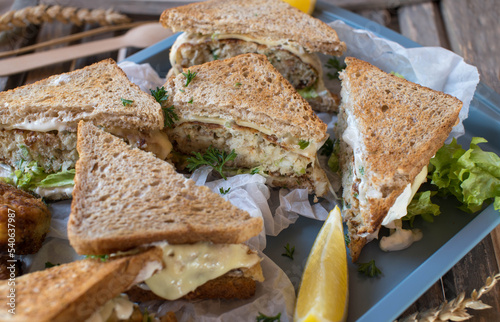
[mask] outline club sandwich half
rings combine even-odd
[[[17,186],[51,199],[59,199],[71,196],[75,162],[79,158],[76,149],[77,125],[80,120],[89,121],[125,139],[131,144],[155,153],[158,157],[164,159],[170,151],[171,145],[164,133],[160,131],[164,126],[163,112],[159,103],[150,95],[140,90],[138,86],[130,82],[126,75],[113,60],[108,59],[75,71],[50,77],[46,79],[8,91],[0,92],[0,160],[3,164],[0,175]]]
[[[280,0],[211,0],[165,10],[160,19],[164,27],[183,32],[173,44],[170,54],[170,59],[173,74],[179,74],[185,68],[211,61],[228,58],[247,53],[257,53],[265,55],[277,69],[307,100],[316,111],[336,111],[338,107],[338,98],[327,90],[323,84],[321,63],[316,53],[339,56],[345,51],[345,44],[340,41],[334,29],[322,22]]]
[[[161,298],[171,300],[182,298],[249,298],[255,293],[256,281],[263,281],[259,255],[242,243],[255,236],[262,230],[263,222],[261,218],[252,217],[245,211],[239,209],[205,186],[199,186],[174,170],[173,166],[149,153],[126,144],[123,140],[98,128],[90,123],[81,121],[79,125],[77,146],[80,157],[76,165],[75,185],[68,227],[69,242],[79,254],[99,255],[130,251],[145,245],[162,249],[164,268],[145,281],[141,288],[144,292],[152,292]]]
[[[51,322],[82,321],[141,321],[145,318],[137,306],[121,294],[149,277],[153,272],[163,268],[161,249],[151,248],[132,255],[110,257],[109,259],[89,258],[55,266],[42,270],[23,275],[14,279],[0,281],[0,294],[6,303],[0,313],[0,321],[28,321]]]
[[[342,173],[343,199],[344,204],[343,215],[347,223],[350,240],[349,246],[352,260],[356,261],[364,245],[377,236],[382,225],[394,228],[393,223],[406,215],[406,208],[421,184],[426,180],[428,163],[445,141],[454,126],[458,123],[462,102],[454,97],[419,85],[387,73],[368,63],[348,56],[345,61],[348,67],[339,75],[342,81],[342,101],[339,113],[337,136],[340,140],[340,161]]]
[[[236,158],[226,164],[228,168],[232,167],[235,171],[257,171],[267,177],[268,185],[292,188],[307,188],[312,195],[324,196],[330,188],[329,182],[317,159],[317,151],[327,139],[326,124],[319,119],[306,101],[301,97],[284,77],[272,66],[264,55],[256,54],[246,54],[223,60],[219,60],[191,67],[180,74],[170,77],[164,86],[169,96],[166,105],[172,107],[178,118],[171,127],[166,129],[175,151],[191,156],[193,152],[203,153],[211,146],[228,153],[234,150]]]

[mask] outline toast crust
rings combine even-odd
[[[165,10],[160,17],[160,21],[165,28],[171,28],[174,32],[183,31],[194,34],[210,35],[219,33],[232,34],[240,34],[272,41],[295,43],[301,46],[310,52],[319,52],[330,55],[340,56],[346,50],[345,43],[340,41],[335,30],[323,22],[303,12],[280,0],[248,0],[244,1],[234,0],[211,0]]]
[[[137,85],[130,82],[123,70],[110,58],[78,70],[54,76],[4,92],[0,92],[0,126],[9,126],[44,121],[48,123],[62,123],[67,130],[76,131],[77,124],[81,120],[92,121],[96,124],[106,127],[118,127],[126,129],[153,130],[159,130],[163,128],[164,122],[161,107],[152,96],[142,91]],[[133,101],[125,107],[122,99]]]
[[[327,125],[321,121],[308,104],[295,90],[291,84],[272,66],[264,55],[254,54],[246,54],[223,60],[219,60],[193,66],[184,70],[197,74],[186,88],[186,77],[182,74],[170,77],[164,85],[169,95],[168,106],[174,105],[176,112],[180,118],[190,120],[200,116],[225,119],[229,121],[242,122],[249,122],[257,126],[268,130],[279,138],[285,138],[291,134],[293,137],[311,142],[322,143],[327,137],[326,129]]]
[[[90,316],[102,305],[137,283],[137,278],[146,262],[155,262],[162,263],[162,254],[161,249],[155,247],[140,254],[102,261],[99,259],[89,258],[50,268],[21,276],[16,278],[16,314],[12,315],[5,310],[0,311],[0,320],[5,321],[11,320],[24,321],[83,321]],[[5,299],[12,286],[8,286],[8,280],[0,281],[0,293]]]
[[[208,241],[215,243],[241,243],[256,235],[261,231],[263,223],[261,218],[252,217],[245,211],[239,209],[205,186],[196,186],[194,182],[177,173],[171,165],[155,157],[151,154],[129,146],[118,138],[99,129],[90,123],[80,122],[77,146],[80,156],[76,166],[75,185],[68,228],[68,236],[71,244],[79,254],[106,254],[131,249],[141,245],[165,240],[172,244],[181,244]]]
[[[407,185],[412,183],[416,177],[428,163],[431,158],[444,143],[453,126],[457,124],[462,102],[453,96],[424,87],[387,73],[368,63],[348,56],[345,60],[347,67],[340,75],[343,87],[342,92],[343,99],[339,115],[339,138],[347,127],[348,117],[354,118],[361,148],[356,152],[342,139],[340,147],[344,191],[343,198],[349,205],[345,212],[351,238],[351,257],[356,260],[361,249],[367,241],[367,235],[376,233],[387,213]],[[370,191],[371,195],[362,200],[355,196],[358,192],[361,196],[363,191],[356,191],[363,184],[365,191]],[[354,169],[355,152],[359,154],[363,169]]]

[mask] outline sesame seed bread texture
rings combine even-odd
[[[160,130],[164,124],[163,116],[160,104],[150,95],[144,92],[136,85],[129,81],[126,75],[112,59],[107,59],[78,70],[50,77],[31,84],[26,85],[8,91],[0,92],[0,124],[4,126],[13,126],[17,124],[37,122],[62,123],[71,130],[76,131],[77,124],[81,120],[93,121],[97,125],[108,127],[118,127],[126,129],[153,130]],[[121,99],[133,101],[130,105],[125,106]]]
[[[194,182],[177,173],[171,165],[144,151],[131,147],[120,139],[99,129],[91,123],[80,122],[77,147],[80,157],[76,167],[75,185],[68,228],[68,236],[71,244],[79,254],[105,254],[134,248],[141,245],[165,240],[172,244],[181,244],[208,241],[215,243],[241,243],[258,234],[262,228],[262,219],[252,217],[245,211],[239,209],[205,186],[197,186]]]
[[[53,267],[21,276],[16,278],[15,293],[15,315],[8,312],[6,308],[0,312],[0,321],[49,321],[53,322],[78,321],[84,321],[106,302],[122,293],[139,281],[137,279],[146,263],[156,262],[162,265],[162,253],[160,248],[153,248],[139,254],[103,261],[99,259],[89,258]],[[8,280],[0,281],[0,294],[6,300],[12,286],[8,286]]]
[[[245,54],[224,60],[218,60],[186,68],[183,73],[197,73],[191,82],[186,86],[186,77],[182,74],[170,77],[164,86],[169,94],[168,106],[173,105],[178,116],[182,119],[195,119],[199,116],[225,119],[237,122],[248,122],[268,130],[278,137],[283,138],[291,135],[299,139],[319,143],[327,139],[326,129],[327,125],[318,118],[309,105],[295,90],[289,82],[272,66],[264,55],[254,54]]]
[[[444,143],[452,128],[458,121],[458,115],[462,107],[462,102],[453,96],[427,88],[387,73],[368,63],[348,56],[345,60],[347,67],[340,75],[342,82],[342,102],[339,117],[340,134],[347,126],[347,116],[353,117],[359,132],[360,154],[363,170],[353,169],[354,155],[352,148],[342,140],[340,148],[343,175],[344,199],[352,208],[346,210],[349,230],[352,236],[350,246],[352,259],[357,258],[359,252],[366,242],[366,238],[360,236],[373,233],[379,228],[388,211],[408,184],[412,183],[417,175],[428,164],[430,159]],[[365,191],[372,192],[367,197],[367,206],[359,205],[356,194],[362,180]],[[352,172],[359,172],[362,178],[353,176]]]
[[[247,35],[258,38],[286,43],[296,43],[302,46],[309,52],[320,52],[326,54],[340,56],[345,50],[345,44],[340,41],[335,30],[320,20],[310,16],[280,0],[248,0],[244,1],[234,0],[212,0],[164,10],[159,20],[165,28],[171,28],[174,32],[183,31],[195,34],[211,35],[218,33]]]

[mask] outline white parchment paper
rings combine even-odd
[[[394,71],[399,73],[409,80],[452,95],[460,99],[464,104],[460,117],[461,123],[454,128],[451,136],[457,137],[464,133],[462,122],[467,116],[470,102],[480,77],[476,68],[465,63],[461,57],[445,49],[432,47],[406,49],[396,43],[375,36],[371,33],[363,30],[355,30],[339,20],[330,24],[336,29],[339,36],[347,45],[348,49],[346,56],[353,56],[367,61],[388,72]],[[300,215],[321,220],[325,220],[329,211],[338,202],[332,194],[316,203],[304,189],[289,190],[285,189],[271,189],[265,185],[265,178],[259,175],[239,175],[223,180],[213,180],[210,168],[204,167],[195,171],[191,177],[199,185],[206,185],[216,193],[220,193],[220,188],[230,191],[222,196],[239,207],[246,210],[253,216],[261,216],[264,221],[264,230],[248,242],[252,247],[261,251],[266,247],[266,235],[275,236],[295,222]],[[192,303],[184,301],[146,304],[161,314],[171,310],[178,311],[178,321],[254,321],[259,311],[269,316],[282,312],[281,321],[291,321],[295,299],[294,287],[285,273],[267,257],[261,253],[263,257],[262,265],[266,282],[258,284],[257,293],[253,299],[242,301],[204,301]],[[28,272],[43,269],[46,262],[56,263],[65,263],[80,258],[69,245],[66,230],[70,201],[50,204],[53,218],[50,232],[40,252],[24,258]],[[145,92],[162,86],[166,80],[160,78],[149,64],[138,65],[130,62],[123,62],[119,64],[130,79],[141,87]],[[320,112],[319,117],[328,125],[328,133],[332,136],[337,116]],[[340,184],[326,166],[327,157],[320,157],[320,161],[332,182],[333,187],[337,190]],[[328,81],[325,76],[326,85],[333,91],[339,91],[340,82]],[[330,57],[321,56],[323,63]]]

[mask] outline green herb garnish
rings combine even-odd
[[[122,102],[123,106],[128,106],[133,105],[131,104],[135,101],[126,99],[123,98],[120,98]]]
[[[173,105],[170,107],[162,107],[162,108],[164,115],[164,127],[172,127],[176,120],[177,122],[179,119],[177,115],[174,111],[174,107]]]
[[[305,99],[310,99],[315,98],[319,96],[313,86],[301,89],[297,89],[297,92]]]
[[[435,204],[431,201],[431,197],[437,194],[437,191],[432,191],[428,190],[428,191],[417,192],[410,203],[407,208],[407,215],[402,218],[402,220],[409,221],[411,227],[416,217],[416,216],[420,215],[425,221],[430,222],[434,222],[434,216],[437,216],[441,213],[439,205]]]
[[[237,82],[236,84],[235,82],[235,87],[238,87],[242,85],[241,83]]]
[[[375,265],[375,261],[373,260],[369,261],[371,262],[365,263],[358,263],[358,272],[362,273],[367,276],[371,277],[375,277],[382,273]]]
[[[164,102],[168,99],[168,95],[164,87],[165,86],[160,87],[162,88],[156,87],[156,90],[150,89],[151,94],[159,104],[163,106]]]
[[[193,152],[194,156],[187,159],[188,164],[187,167],[189,171],[193,171],[197,168],[203,165],[207,165],[212,167],[215,170],[226,180],[227,180],[226,176],[223,174],[224,170],[224,166],[226,163],[235,159],[237,155],[233,149],[229,154],[224,151],[220,151],[212,146],[210,146],[204,154],[197,152]]]
[[[281,313],[276,314],[278,315],[272,316],[267,316],[260,312],[259,311],[259,315],[256,317],[256,321],[259,322],[276,322],[276,321],[280,322],[281,314]]]
[[[298,144],[301,150],[303,150],[309,146],[310,142],[308,141],[303,140],[299,140]]]
[[[190,104],[192,104],[194,100],[192,96],[189,102],[188,100],[189,105]]]
[[[101,262],[104,262],[108,260],[110,256],[109,254],[106,254],[102,255],[85,255],[85,258],[87,258],[100,259]]]
[[[24,159],[26,159],[30,158],[31,155],[28,149],[25,145],[21,144],[18,146],[21,151],[21,153]]]
[[[361,167],[360,169],[359,167],[359,171],[360,175],[364,175],[365,174],[365,170],[364,167]]]
[[[288,242],[286,246],[284,246],[285,250],[285,253],[283,253],[280,255],[287,257],[288,257],[293,260],[294,259],[293,255],[294,256],[295,247],[293,245],[291,248]]]
[[[330,155],[333,153],[334,146],[334,142],[332,139],[328,138],[319,150],[320,154],[323,155],[329,156]]]
[[[232,188],[228,188],[226,191],[223,187],[220,187],[219,191],[221,195],[223,195],[227,194],[230,190]]]
[[[260,167],[256,167],[252,169],[251,168],[250,174],[255,175],[253,174],[258,174],[260,171],[261,170]]]
[[[59,264],[54,264],[50,262],[46,262],[45,264],[45,268],[49,268],[61,265]]]
[[[330,79],[339,79],[339,74],[342,70],[346,68],[346,66],[345,64],[340,62],[337,58],[330,58],[324,66],[330,69],[334,69],[337,71],[334,73],[327,73],[327,77]]]
[[[182,73],[186,78],[186,85],[185,83],[184,87],[187,87],[191,81],[192,81],[197,74],[196,72],[194,73],[191,72],[191,70],[188,70],[187,73]]]
[[[350,238],[347,232],[344,234],[345,245],[346,243],[347,247],[350,243]]]

